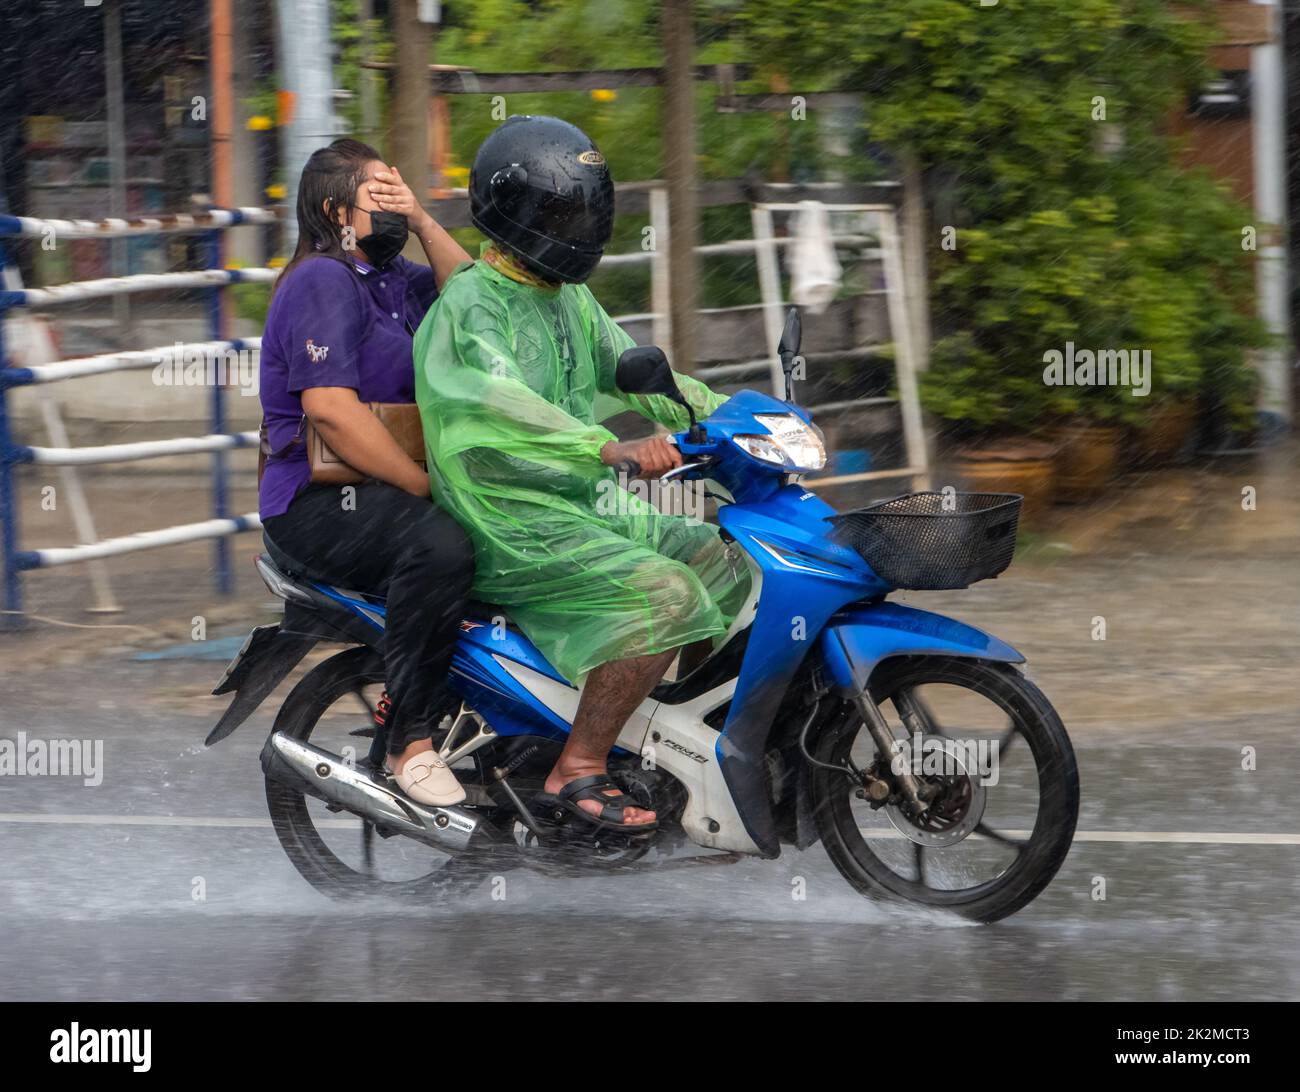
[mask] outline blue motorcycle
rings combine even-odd
[[[255,562],[266,584],[286,604],[282,623],[255,629],[213,693],[236,695],[207,742],[228,736],[319,643],[350,645],[316,664],[288,693],[261,755],[268,805],[280,844],[308,883],[333,896],[387,893],[429,899],[474,889],[486,876],[521,866],[560,875],[606,869],[699,867],[822,844],[835,867],[860,893],[939,908],[986,923],[1021,909],[1050,883],[1070,848],[1080,802],[1076,761],[1065,729],[1045,696],[1016,668],[1025,658],[1003,641],[968,624],[889,600],[897,589],[958,589],[1006,570],[1014,551],[1021,497],[945,490],[910,494],[840,514],[798,482],[826,464],[821,433],[793,399],[793,366],[801,339],[798,314],[791,311],[778,349],[786,376],[785,400],[747,389],[674,438],[684,463],[665,477],[708,492],[732,563],[750,568],[752,595],[711,657],[681,678],[661,683],[623,728],[609,767],[625,793],[659,814],[653,832],[611,832],[533,803],[568,731],[581,693],[553,669],[500,607],[476,603],[465,620],[451,669],[455,703],[442,711],[435,745],[467,790],[462,805],[429,808],[404,797],[384,772],[385,739],[373,712],[383,688],[384,599],[312,580],[308,567],[271,549]],[[661,351],[636,347],[620,359],[616,382],[627,393],[664,394],[686,406]]]

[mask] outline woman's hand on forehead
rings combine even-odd
[[[367,192],[377,204],[380,211],[393,212],[406,215],[414,228],[422,223],[427,214],[416,198],[412,190],[403,180],[395,164],[376,171],[372,179],[366,185]]]

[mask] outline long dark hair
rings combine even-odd
[[[348,220],[355,205],[355,195],[365,176],[366,164],[383,158],[376,149],[356,139],[342,138],[312,153],[303,169],[297,190],[296,213],[298,236],[295,251],[275,284],[282,284],[289,273],[306,258],[313,255],[322,255],[352,264],[353,255],[343,247],[342,227],[335,218],[339,210],[346,210],[344,221]]]

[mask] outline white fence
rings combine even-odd
[[[211,390],[209,435],[87,447],[40,447],[15,444],[11,434],[8,392],[15,387],[65,381],[91,375],[148,368],[174,361],[179,353],[211,360],[229,351],[259,350],[260,338],[222,340],[221,292],[230,285],[245,282],[271,283],[278,274],[273,268],[227,269],[217,267],[220,232],[242,224],[268,224],[277,221],[274,212],[257,208],[216,209],[207,213],[123,220],[71,221],[0,216],[0,235],[47,239],[100,238],[174,233],[209,234],[210,269],[104,278],[47,287],[0,290],[0,551],[4,559],[4,609],[9,616],[22,612],[21,574],[26,570],[76,563],[203,539],[216,539],[215,580],[218,592],[228,593],[233,585],[227,537],[261,527],[257,513],[229,514],[226,451],[257,445],[256,432],[227,433],[222,385]],[[71,547],[21,549],[16,474],[23,464],[69,467],[110,464],[199,452],[212,454],[211,519]],[[212,340],[148,350],[122,352],[27,366],[10,366],[5,354],[4,321],[11,308],[46,308],[118,295],[194,288],[210,290],[209,314]],[[0,247],[0,276],[5,275],[6,255]]]

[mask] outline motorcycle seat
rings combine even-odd
[[[269,536],[264,535],[265,556],[281,575],[293,581],[304,581],[331,584],[329,580],[317,573],[313,573],[310,567],[298,559],[293,557],[272,542]],[[497,605],[471,600],[466,605],[464,613],[467,619],[488,622],[499,617],[504,618],[510,627],[518,628],[506,609]],[[382,603],[386,589],[371,593],[353,592],[359,595],[363,594]]]
[[[266,554],[274,565],[283,575],[296,579],[316,580],[323,579],[311,572],[310,567],[299,560],[291,556],[275,544],[268,535],[263,533],[263,542]]]

